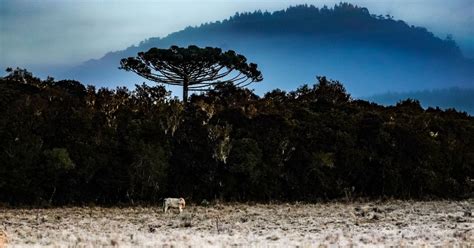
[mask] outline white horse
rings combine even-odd
[[[182,212],[185,207],[185,200],[182,198],[165,198],[163,202],[163,210],[165,213],[167,212],[169,208],[178,208],[180,213]]]

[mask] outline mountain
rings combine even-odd
[[[474,114],[474,89],[465,89],[453,87],[454,88],[428,90],[408,92],[390,92],[382,94],[379,94],[368,97],[364,97],[364,99],[384,105],[394,105],[402,99],[416,99],[420,101],[423,107],[438,107],[445,109],[453,108],[458,110],[462,110],[472,115]]]
[[[270,13],[259,11],[251,13],[238,13],[228,19],[185,29],[162,38],[149,38],[122,51],[110,52],[100,59],[88,61],[79,66],[54,73],[54,77],[75,79],[86,83],[111,87],[122,85],[128,86],[145,81],[132,73],[118,70],[120,59],[135,55],[152,47],[166,48],[172,45],[186,46],[192,44],[200,46],[216,46],[226,50],[231,49],[246,56],[249,61],[257,63],[264,74],[264,82],[253,85],[258,95],[277,87],[284,90],[294,89],[301,84],[314,82],[317,74],[341,81],[352,95],[356,97],[393,92],[418,91],[428,89],[457,87],[468,88],[474,86],[474,60],[466,59],[453,39],[449,36],[445,39],[438,38],[424,28],[413,26],[389,16],[381,16],[373,15],[365,8],[345,3],[341,3],[332,8],[301,5]]]

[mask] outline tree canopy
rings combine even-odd
[[[244,87],[253,82],[258,82],[263,79],[262,74],[254,63],[247,63],[245,56],[238,54],[231,50],[224,52],[219,48],[205,47],[207,48],[200,48],[196,46],[190,46],[186,48],[176,46],[172,46],[168,49],[152,48],[146,52],[139,52],[137,57],[130,57],[122,59],[120,68],[128,71],[132,71],[149,80],[165,84],[183,86],[183,101],[187,103],[188,91],[208,91],[218,84],[229,83]]]
[[[171,97],[162,85],[137,85],[132,91],[126,88],[98,89],[70,80],[40,80],[25,70],[16,69],[0,81],[0,202],[19,203],[76,204],[91,202],[107,204],[142,202],[156,203],[159,198],[177,194],[193,202],[218,198],[223,200],[254,201],[282,200],[287,201],[313,201],[351,196],[356,197],[374,197],[419,198],[432,197],[453,198],[472,197],[474,190],[474,117],[451,109],[445,110],[434,108],[423,109],[418,101],[409,99],[387,107],[349,97],[341,83],[322,77],[312,86],[304,86],[289,92],[274,89],[261,98],[249,90],[230,84],[221,84],[205,94],[191,96],[185,109],[183,102]]]

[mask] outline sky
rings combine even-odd
[[[289,0],[208,0],[201,1],[179,0],[152,1],[148,0],[136,0],[132,1],[118,0],[0,0],[0,67],[15,66],[26,67],[39,65],[44,66],[74,65],[90,59],[102,57],[106,52],[124,49],[149,37],[161,37],[189,26],[194,26],[202,23],[226,19],[237,12],[252,11],[257,9],[270,11],[279,10],[297,4],[313,4],[317,6],[332,6],[340,1],[327,0],[311,1]],[[412,25],[425,27],[439,37],[444,38],[451,33],[467,57],[474,58],[474,6],[474,0],[346,0],[351,3],[366,7],[374,14],[389,14]]]

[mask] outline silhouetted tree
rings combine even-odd
[[[223,53],[221,49],[212,47],[200,48],[196,46],[190,46],[187,48],[172,46],[168,49],[151,48],[148,52],[140,52],[137,57],[131,57],[121,60],[121,69],[132,71],[149,80],[165,84],[183,86],[183,101],[187,103],[188,91],[205,91],[210,90],[213,86],[225,83],[233,83],[238,86],[245,86],[253,82],[257,82],[263,80],[261,72],[257,69],[257,65],[253,63],[247,63],[247,59],[242,55],[238,54],[231,50]]]

